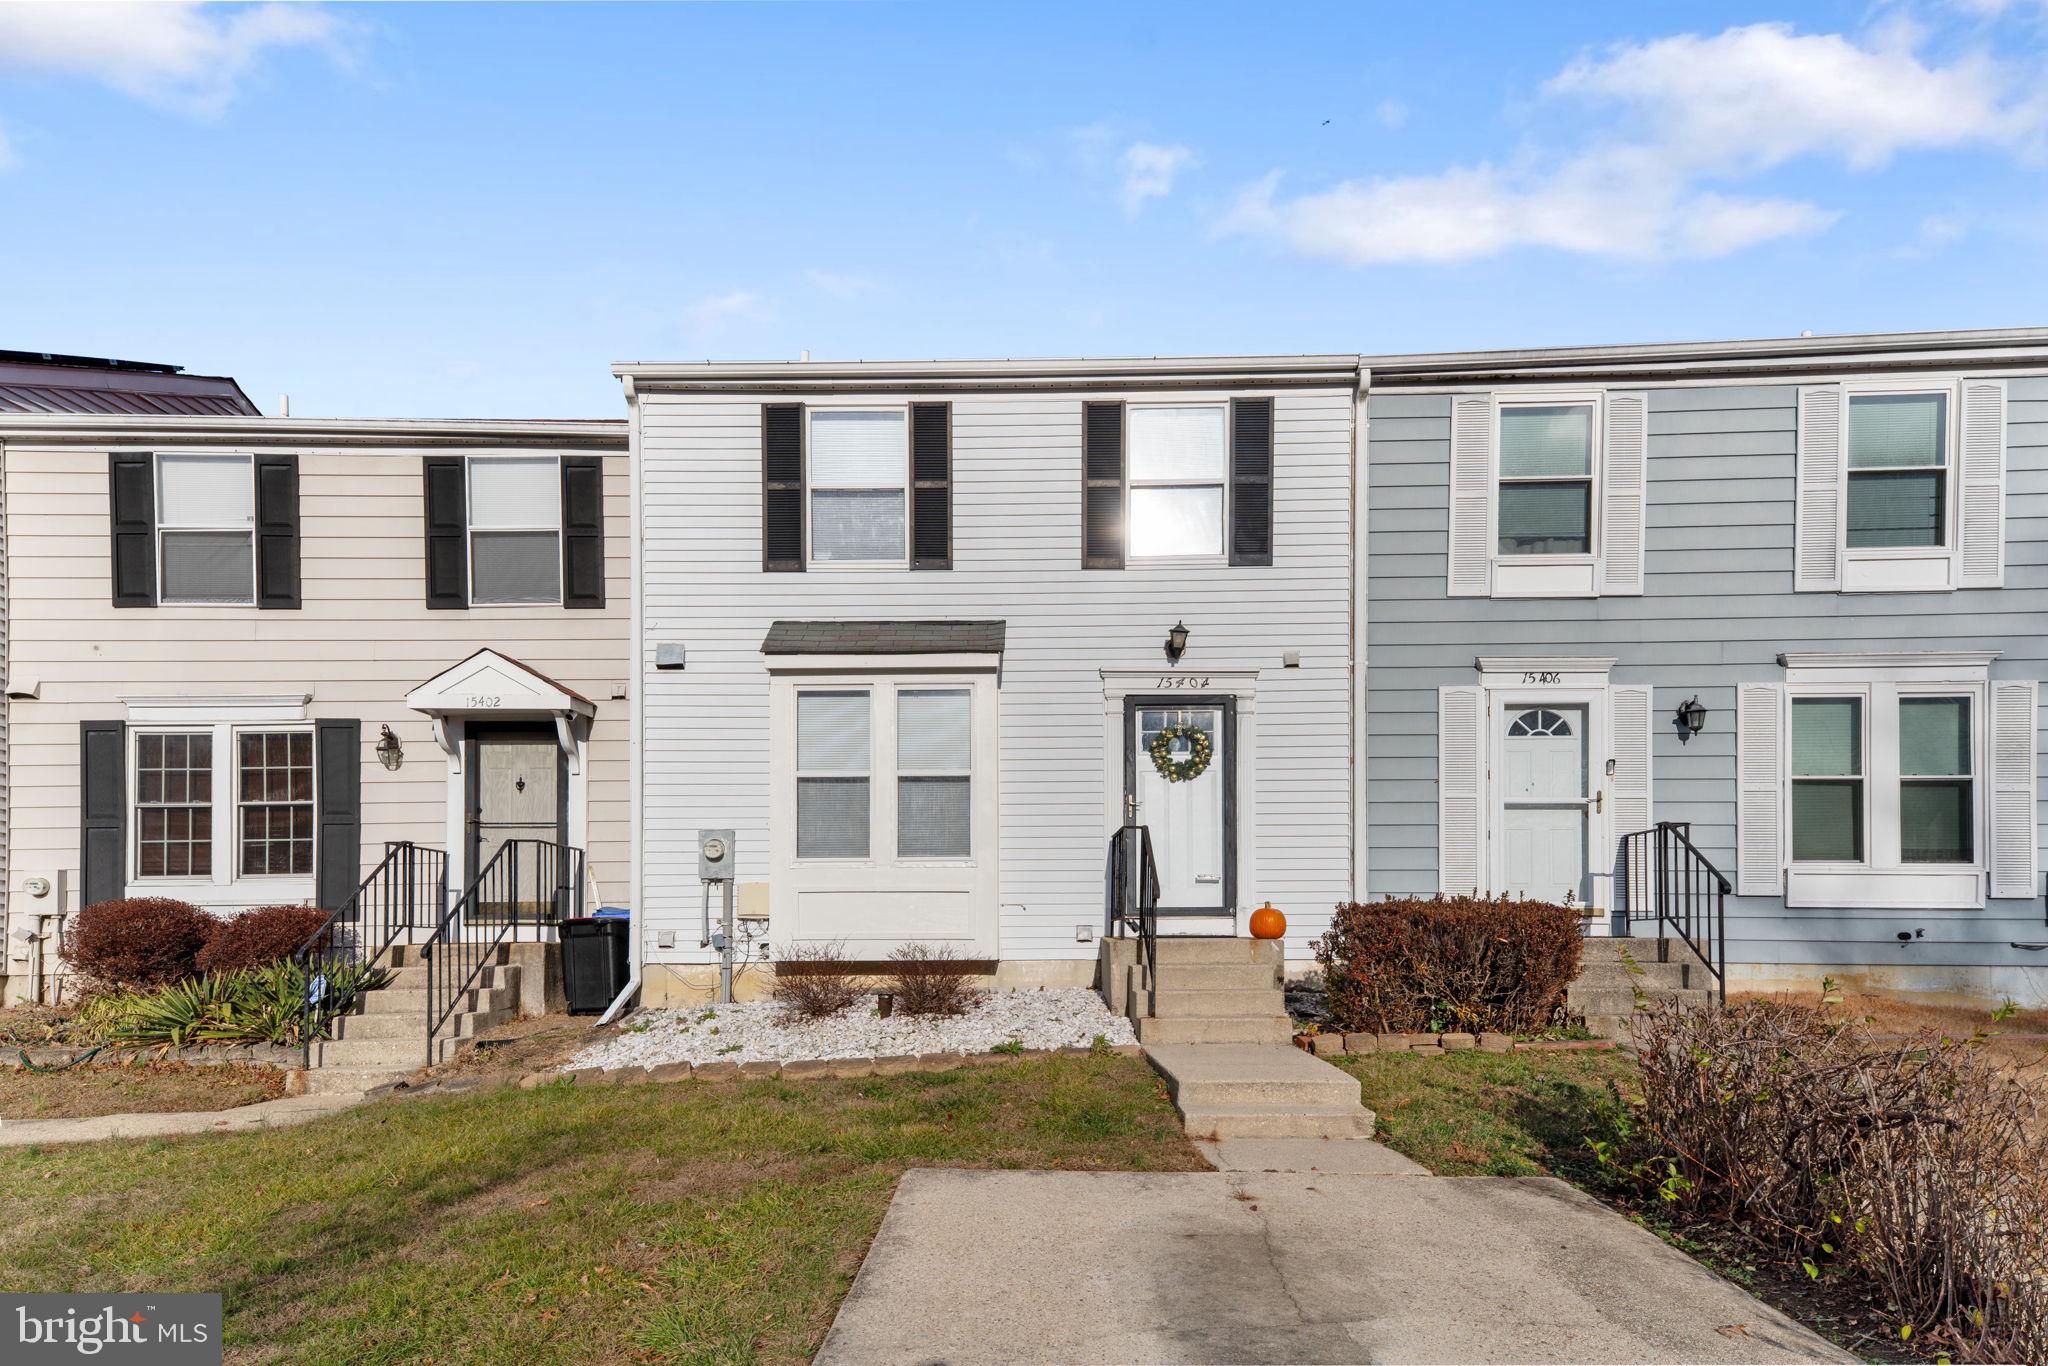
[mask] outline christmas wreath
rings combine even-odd
[[[1213,743],[1208,733],[1198,726],[1165,726],[1149,744],[1149,753],[1156,770],[1170,783],[1188,782],[1198,777],[1209,767],[1213,757]],[[1189,744],[1188,756],[1176,759],[1173,755],[1173,741],[1184,738]]]

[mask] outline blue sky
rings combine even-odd
[[[288,391],[295,415],[614,416],[622,411],[607,365],[620,359],[1383,351],[2048,323],[2041,264],[2048,241],[2048,7],[2018,0],[1906,5],[930,5],[0,6],[0,347],[128,356],[235,375],[267,411]]]

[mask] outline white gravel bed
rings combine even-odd
[[[1110,1013],[1096,992],[1083,988],[991,992],[965,1014],[953,1017],[878,1016],[874,996],[865,996],[840,1014],[816,1020],[784,1019],[784,1009],[771,1000],[681,1009],[647,1009],[632,1014],[618,1032],[584,1050],[561,1070],[595,1067],[609,1070],[655,1066],[678,1062],[782,1062],[948,1052],[981,1053],[1013,1041],[1030,1050],[1090,1045],[1099,1034],[1110,1044],[1136,1043],[1130,1020]]]

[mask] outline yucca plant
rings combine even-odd
[[[203,975],[148,992],[118,992],[94,999],[79,1012],[80,1027],[99,1041],[148,1047],[182,1048],[190,1045],[260,1043],[294,1046],[304,1041],[306,999],[312,979],[305,966],[287,960],[249,969]],[[324,992],[335,1014],[347,1013],[359,996],[384,984],[390,977],[388,970],[363,964],[347,964],[327,971]]]

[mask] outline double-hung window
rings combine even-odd
[[[866,859],[871,851],[872,694],[866,690],[799,691],[796,701],[796,856],[800,859]]]
[[[224,723],[205,727],[140,728],[133,734],[133,877],[137,880],[199,880],[220,883],[251,877],[311,877],[314,872],[314,737],[310,727],[249,726]]]
[[[1127,407],[1129,557],[1133,560],[1152,558],[1217,558],[1225,554],[1226,496],[1229,447],[1227,404],[1148,405],[1132,404]]]
[[[903,564],[907,562],[907,489],[909,473],[908,410],[814,408],[809,411],[809,547],[811,560],[821,563]]]
[[[1975,748],[1973,734],[1971,696],[1912,695],[1899,697],[1899,821],[1903,864],[1971,864],[1976,858]]]
[[[902,859],[952,859],[968,857],[971,852],[972,697],[968,689],[902,688],[897,692],[897,854]]]
[[[1865,856],[1865,743],[1863,698],[1853,697],[1800,697],[1793,699],[1791,757],[1793,859],[1800,862],[1862,863]]]
[[[1949,451],[1949,392],[1850,393],[1848,400],[1848,438],[1846,547],[1853,549],[1945,546],[1950,542]]]
[[[491,457],[468,461],[468,518],[469,602],[478,605],[554,604],[562,601],[562,528],[563,494],[561,461],[555,457]]]
[[[795,856],[801,860],[890,858],[907,861],[967,859],[973,853],[973,701],[971,688],[882,683],[871,688],[801,687],[795,696]]]
[[[1502,403],[1499,414],[1498,490],[1496,520],[1497,554],[1504,557],[1591,555],[1594,547],[1595,407],[1592,403]]]
[[[256,601],[255,490],[252,459],[249,455],[167,454],[156,457],[156,488],[159,602],[172,605],[251,605]]]

